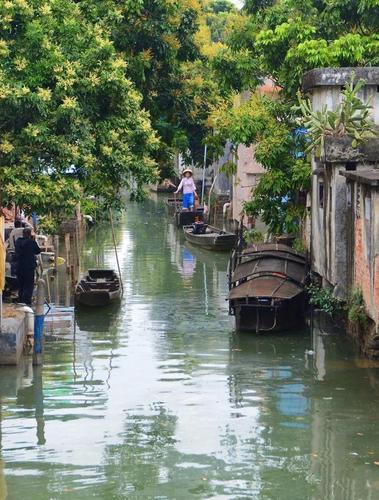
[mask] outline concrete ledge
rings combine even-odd
[[[379,169],[374,170],[364,170],[349,172],[351,171],[340,171],[340,175],[344,176],[349,180],[356,181],[362,184],[365,184],[374,187],[379,187]]]
[[[378,163],[379,153],[379,136],[370,139],[365,143],[361,144],[358,148],[352,148],[352,139],[348,137],[338,138],[326,137],[325,142],[325,156],[323,160],[329,163],[333,163],[362,162],[370,162],[374,164]]]
[[[14,365],[18,364],[22,353],[27,331],[26,324],[26,317],[25,312],[18,307],[17,306],[4,304],[3,315],[3,321],[2,330],[0,333],[0,365]]]
[[[316,87],[329,86],[342,86],[348,83],[353,73],[355,73],[357,79],[363,79],[366,85],[379,85],[379,67],[346,67],[342,68],[320,68],[314,69],[304,74],[302,84],[302,89],[306,92]]]

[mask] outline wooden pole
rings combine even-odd
[[[116,240],[115,234],[113,221],[113,217],[111,209],[109,209],[110,220],[111,224],[112,234],[114,246],[115,253],[118,270],[120,283],[121,287],[122,293],[124,292],[123,282],[122,279],[121,272],[118,255]]]
[[[59,249],[59,237],[60,236],[56,235],[54,237],[54,271],[56,276],[58,272],[58,267]]]
[[[211,196],[217,177],[217,175],[216,175],[211,186],[208,197],[208,205],[209,217],[209,221],[211,221]],[[216,204],[215,206],[215,210],[214,225],[216,222]]]
[[[70,272],[70,235],[69,233],[65,233],[65,249],[66,267],[66,273],[69,274]]]
[[[203,207],[204,203],[205,185],[205,175],[206,171],[207,153],[207,145],[205,145],[204,152],[204,161],[203,170],[202,189],[201,204]]]

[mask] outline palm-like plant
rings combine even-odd
[[[308,152],[315,149],[319,151],[324,151],[325,137],[332,137],[337,138],[350,137],[352,140],[352,147],[357,148],[360,144],[377,135],[377,131],[374,123],[370,116],[371,102],[363,103],[358,96],[358,94],[366,82],[361,79],[356,82],[354,73],[349,82],[342,92],[342,100],[334,110],[329,110],[325,104],[319,111],[312,110],[312,106],[309,99],[304,99],[298,94],[299,104],[298,108],[301,112],[303,116],[303,124],[308,131],[310,140],[309,145],[306,150]]]

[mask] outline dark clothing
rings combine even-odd
[[[17,271],[17,275],[19,291],[19,302],[28,305],[32,305],[32,297],[34,289],[35,273],[35,269],[19,268]]]
[[[19,268],[30,269],[34,269],[37,267],[36,256],[42,252],[35,240],[28,238],[20,238],[16,240],[15,246],[17,263]]]
[[[35,274],[35,270],[37,266],[36,257],[37,254],[41,253],[41,250],[38,245],[33,239],[27,238],[18,238],[15,245],[17,265],[17,274],[19,289],[19,301],[28,305],[31,305],[34,286]]]

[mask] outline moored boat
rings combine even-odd
[[[220,251],[231,251],[235,245],[237,236],[233,233],[221,230],[215,227],[200,223],[200,229],[195,222],[195,224],[183,226],[183,230],[185,238],[190,243],[209,250]]]
[[[269,332],[290,330],[301,324],[304,319],[306,293],[305,288],[308,275],[308,270],[305,257],[290,247],[280,244],[263,244],[250,247],[232,256],[229,278],[230,282],[229,302],[231,314],[236,316],[236,329],[240,331]]]
[[[121,296],[121,287],[119,278],[113,270],[101,270],[89,270],[88,272],[78,283],[75,290],[75,304],[89,306],[91,307],[104,306],[119,300]]]

